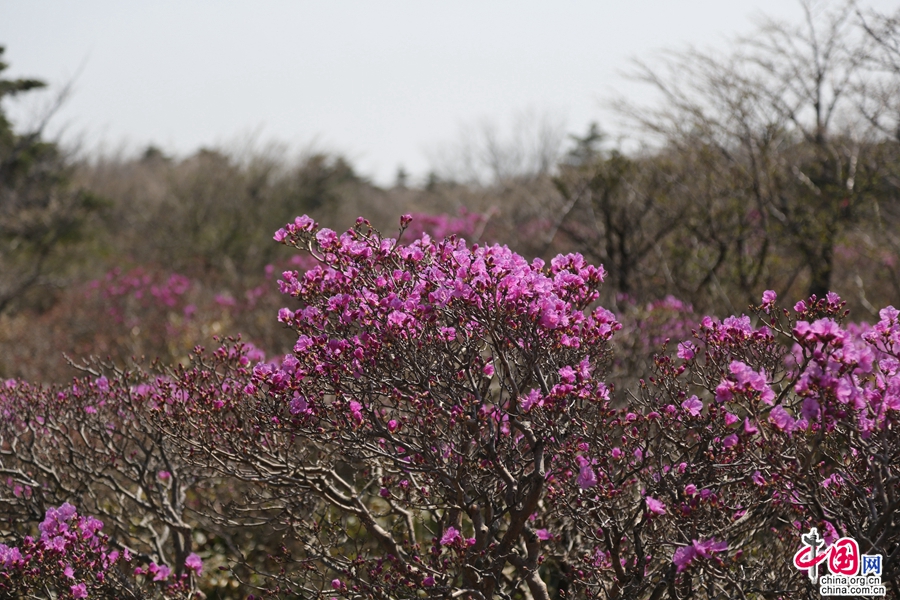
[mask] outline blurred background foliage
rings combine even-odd
[[[319,151],[293,157],[280,145],[206,148],[186,157],[171,157],[152,145],[135,156],[82,154],[44,137],[43,126],[20,132],[0,110],[0,374],[48,382],[73,376],[62,355],[101,355],[123,362],[136,355],[183,362],[195,344],[208,344],[211,336],[238,333],[270,354],[289,350],[290,338],[273,317],[283,303],[275,285],[281,270],[305,266],[272,240],[274,230],[303,212],[338,231],[348,228],[360,214],[387,234],[396,231],[399,214],[414,212],[422,230],[440,235],[456,232],[471,241],[504,243],[528,257],[579,251],[609,271],[602,302],[628,322],[649,324],[656,309],[687,315],[741,313],[768,288],[789,299],[834,290],[847,300],[856,319],[869,320],[881,306],[900,302],[900,14],[865,12],[851,4],[805,4],[805,23],[762,22],[754,37],[735,41],[730,55],[711,56],[692,50],[668,53],[658,61],[634,64],[631,72],[657,100],[645,106],[622,102],[616,107],[642,143],[611,139],[596,124],[573,136],[551,119],[525,115],[508,138],[490,126],[468,130],[420,182],[399,169],[395,186],[377,186],[360,174],[346,157]],[[0,102],[43,86],[37,80],[5,80],[0,70]],[[652,350],[645,342],[623,339],[622,348]],[[632,357],[618,359],[622,370],[642,369]]]

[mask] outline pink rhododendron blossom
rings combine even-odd
[[[598,482],[595,471],[593,469],[590,464],[583,464],[579,469],[579,473],[576,482],[579,487],[584,490],[596,486]]]
[[[777,405],[770,411],[768,421],[784,432],[790,433],[795,428],[796,420],[781,405]]]
[[[673,562],[676,566],[679,573],[687,569],[696,556],[696,552],[692,546],[678,547],[673,556]]]
[[[446,546],[454,544],[458,540],[462,539],[460,532],[456,529],[450,525],[444,532],[443,536],[441,537],[440,544]]]
[[[678,344],[677,351],[677,356],[684,360],[690,360],[694,358],[697,349],[696,345],[689,341],[685,341]]]
[[[655,514],[662,515],[666,514],[666,506],[660,501],[652,497],[648,496],[645,499],[648,509]]]
[[[203,562],[199,555],[195,553],[190,553],[185,560],[185,565],[189,570],[193,571],[196,576],[200,576],[202,572],[203,566]]]
[[[703,408],[703,404],[695,394],[687,400],[682,403],[682,408],[692,416],[699,416]]]
[[[168,579],[172,574],[171,570],[167,565],[163,564],[158,565],[154,562],[152,562],[148,570],[153,576],[153,581],[164,581]]]
[[[534,389],[520,399],[521,405],[523,411],[527,412],[536,406],[539,407],[543,405],[544,401],[539,391]]]
[[[363,420],[362,410],[362,406],[359,402],[355,401],[350,401],[349,405],[348,405],[351,416],[356,423],[361,423]]]
[[[701,541],[693,540],[690,546],[681,547],[676,550],[673,556],[673,562],[677,568],[677,572],[681,572],[685,570],[697,559],[707,559],[712,558],[714,554],[726,551],[728,547],[727,543],[723,541],[717,541],[713,538]]]
[[[308,410],[308,403],[305,397],[296,391],[290,403],[289,410],[292,415],[296,415],[304,413]]]

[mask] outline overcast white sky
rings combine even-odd
[[[240,1],[0,0],[0,44],[7,46],[8,75],[39,77],[58,87],[74,79],[73,94],[54,122],[71,136],[81,135],[89,147],[140,149],[152,143],[175,155],[185,155],[200,147],[231,144],[253,134],[261,141],[278,140],[299,149],[310,144],[347,154],[363,174],[390,184],[399,165],[421,179],[436,148],[459,137],[461,129],[486,120],[508,127],[514,115],[529,111],[564,121],[570,133],[583,133],[591,121],[610,122],[602,104],[617,92],[639,101],[642,89],[621,78],[634,56],[650,62],[657,51],[694,45],[720,52],[735,35],[752,31],[754,17],[765,14],[797,22],[802,11],[792,0],[498,0]],[[36,111],[35,102],[8,105],[13,116],[23,121]],[[886,11],[896,8],[896,0],[872,0],[864,4]]]

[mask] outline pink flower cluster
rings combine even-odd
[[[721,541],[717,541],[713,538],[701,541],[692,540],[691,545],[680,547],[674,552],[673,561],[677,568],[677,572],[681,572],[687,569],[695,560],[702,559],[709,559],[713,558],[715,554],[727,551],[728,547],[728,543]]]
[[[729,366],[730,375],[723,380],[716,389],[716,401],[725,402],[731,400],[734,395],[738,393],[752,395],[758,394],[759,400],[771,406],[776,394],[767,384],[766,375],[763,370],[755,371],[741,361],[732,361]]]
[[[156,274],[138,268],[125,273],[120,269],[115,269],[106,274],[105,278],[92,281],[89,288],[98,290],[100,294],[107,302],[111,316],[121,323],[126,317],[125,300],[132,299],[145,307],[152,304],[171,309],[181,305],[185,296],[192,288],[192,281],[183,275],[173,273],[163,278]]]
[[[486,337],[495,325],[516,333],[512,339],[521,351],[532,351],[536,343],[548,348],[587,348],[606,341],[620,326],[610,312],[600,307],[587,314],[583,311],[596,300],[605,271],[586,263],[580,255],[557,256],[548,267],[538,258],[530,263],[504,246],[467,246],[463,240],[447,239],[435,242],[426,234],[405,247],[370,230],[365,222],[340,235],[328,229],[319,229],[309,217],[300,217],[276,234],[276,239],[293,246],[309,249],[322,263],[302,274],[285,270],[279,283],[282,292],[301,300],[305,306],[295,310],[281,309],[278,319],[299,332],[293,355],[285,357],[280,365],[263,364],[254,369],[259,384],[287,395],[294,415],[316,413],[315,394],[302,391],[307,377],[361,377],[377,363],[391,362],[387,357],[391,343],[410,343],[420,348],[438,347]],[[551,406],[572,392],[606,395],[605,385],[591,380],[587,361],[560,371],[560,382],[543,390],[521,390],[517,405],[527,411],[536,406]],[[365,427],[364,406],[356,400],[347,402],[348,423]],[[505,373],[497,372],[497,363],[485,360],[476,376],[487,380]]]
[[[58,507],[49,507],[39,527],[39,538],[25,536],[16,547],[0,543],[0,591],[19,594],[42,593],[49,589],[76,599],[113,594],[122,583],[120,577],[134,557],[127,547],[119,550],[109,548],[109,539],[101,531],[104,523],[90,516],[79,516],[75,507],[67,502]],[[134,575],[145,575],[150,582],[164,584],[167,597],[187,597],[186,576],[176,578],[169,567],[151,562],[147,568],[133,568]],[[198,576],[202,569],[202,559],[193,553],[188,556],[186,566]]]

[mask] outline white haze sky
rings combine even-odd
[[[173,155],[184,156],[203,146],[233,146],[243,139],[284,142],[297,151],[310,146],[347,155],[361,173],[384,185],[391,183],[400,164],[418,181],[425,175],[438,148],[459,139],[462,131],[485,121],[510,128],[517,114],[545,115],[564,124],[569,133],[583,133],[592,120],[613,131],[613,118],[603,104],[617,94],[641,103],[648,91],[622,77],[633,57],[650,63],[665,50],[692,46],[722,53],[735,36],[753,31],[754,19],[764,14],[798,23],[802,13],[798,3],[787,0],[496,0],[244,1],[0,0],[0,44],[6,46],[7,75],[42,78],[57,90],[71,81],[72,93],[50,128],[93,149],[138,151],[152,143]],[[22,98],[6,105],[17,122],[28,123],[50,99],[46,93],[42,104]],[[872,0],[864,4],[883,11],[894,10],[897,0]]]

